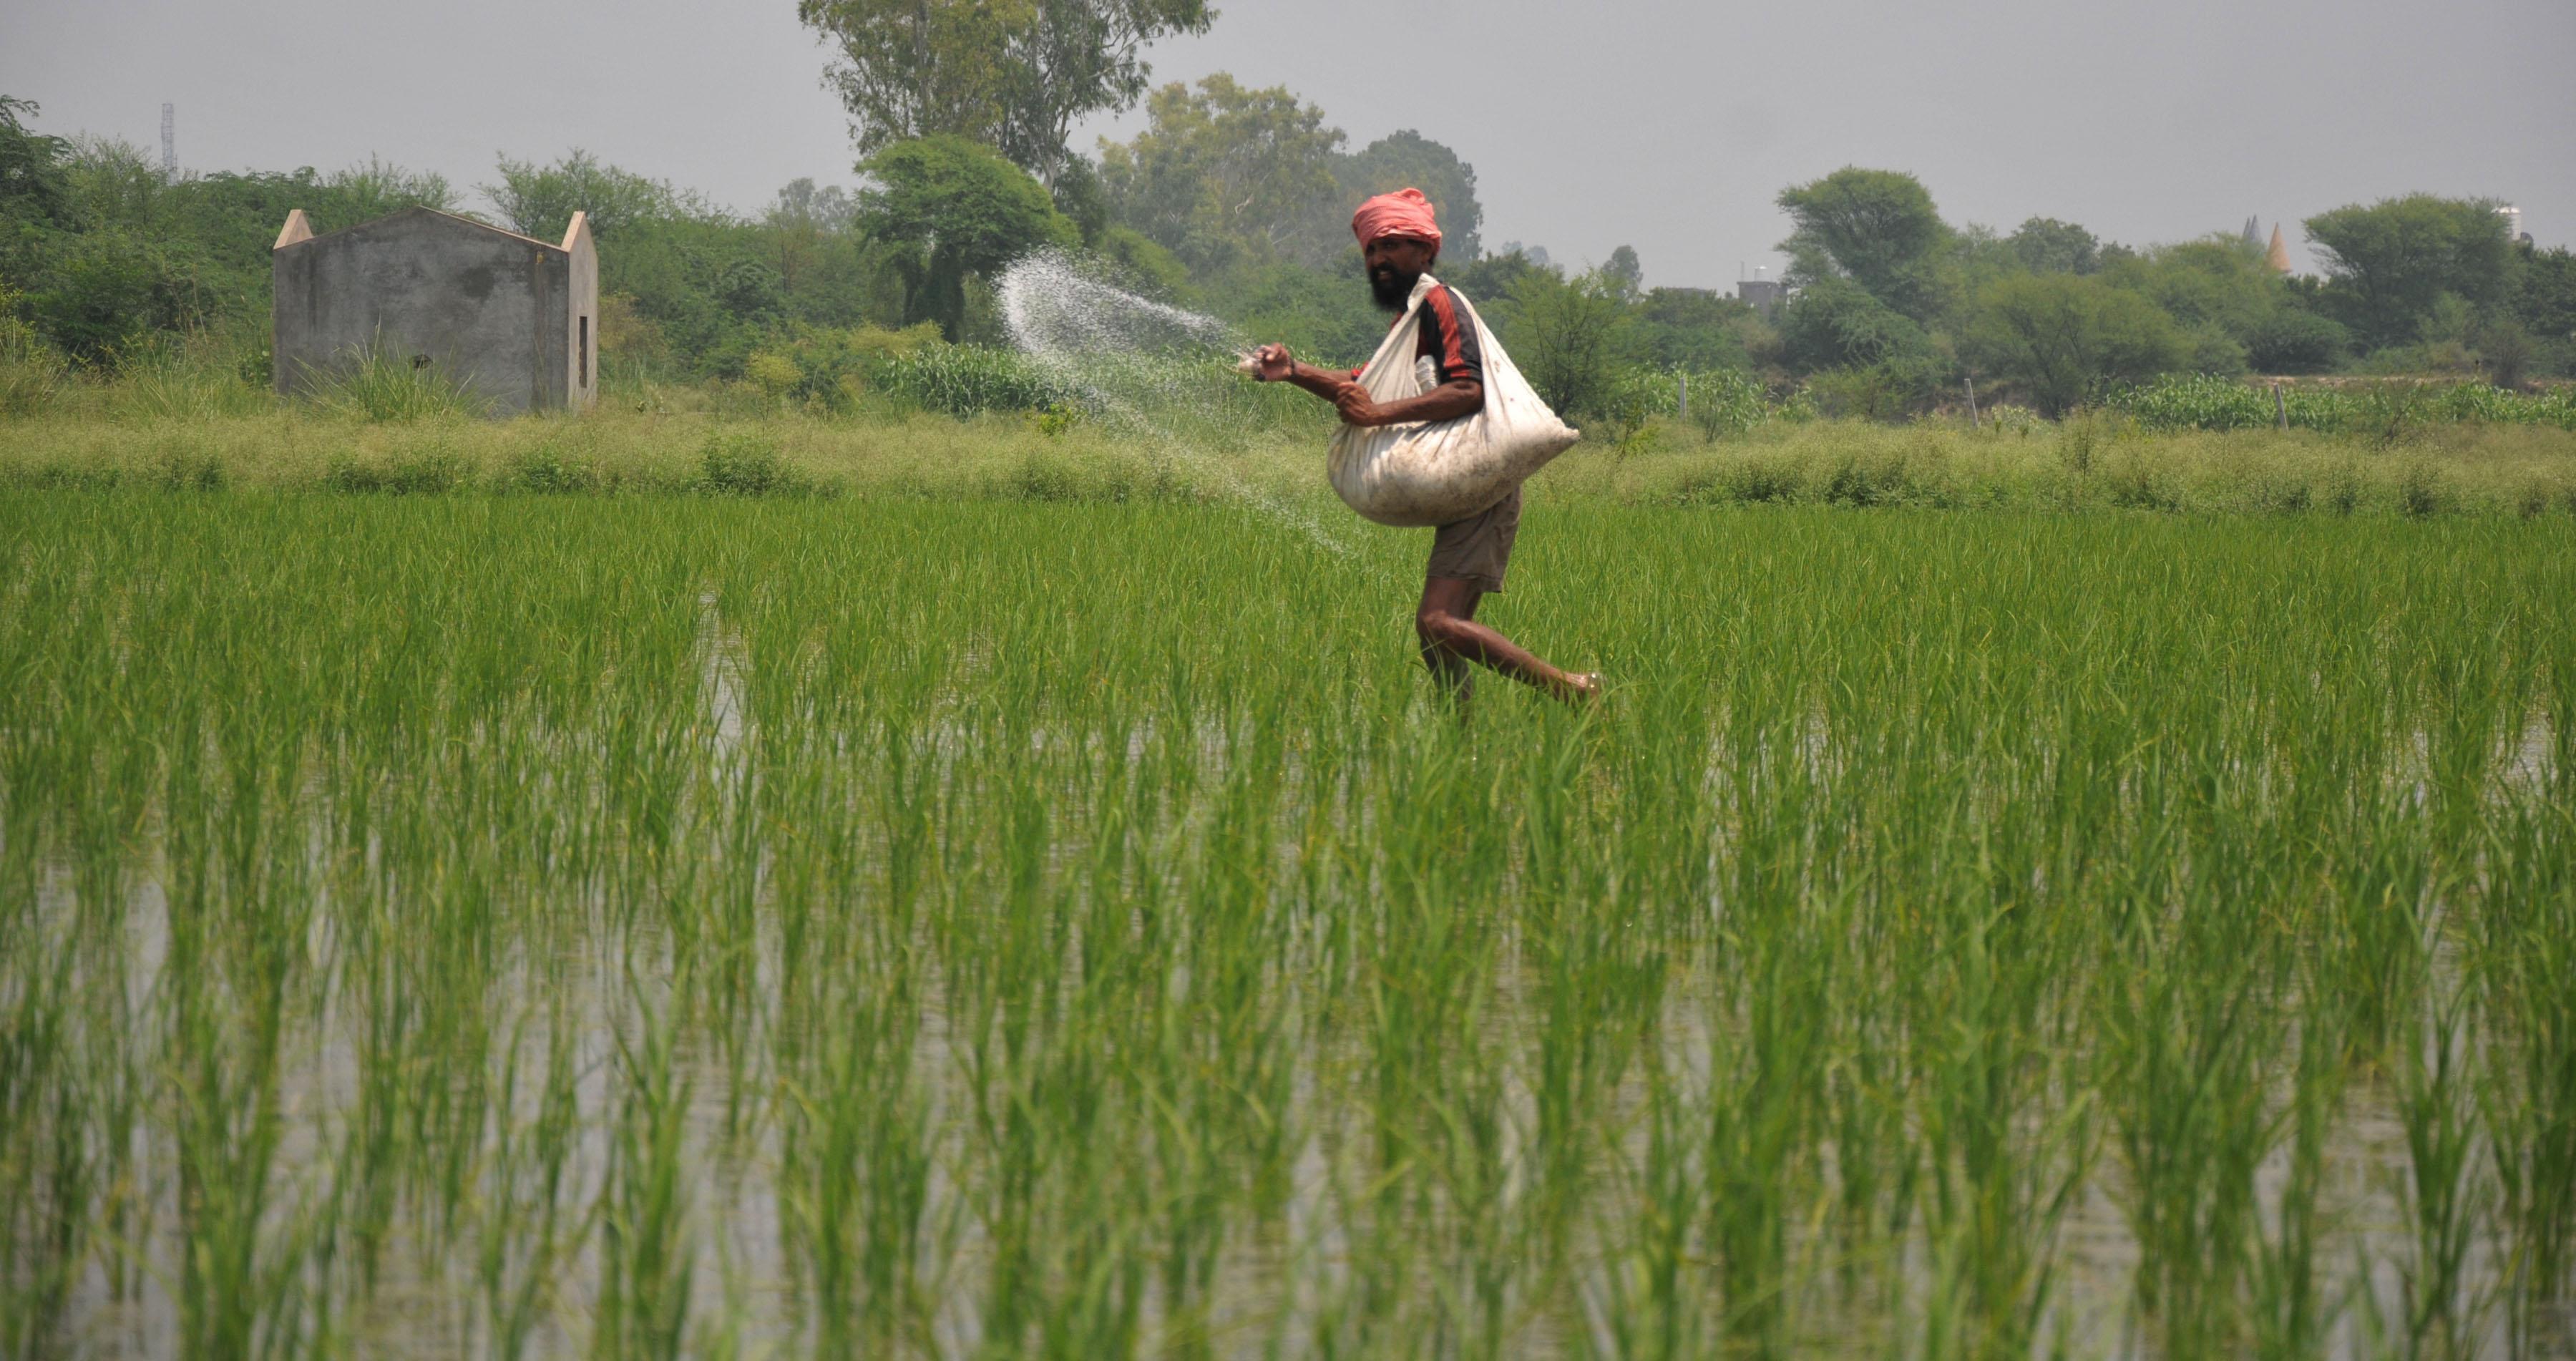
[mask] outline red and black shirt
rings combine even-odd
[[[1474,322],[1445,283],[1428,290],[1417,313],[1419,319],[1417,357],[1431,357],[1437,369],[1437,382],[1443,384],[1465,379],[1482,384],[1485,378],[1480,344]],[[1363,370],[1353,369],[1350,376],[1356,380]]]

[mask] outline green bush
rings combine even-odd
[[[986,347],[938,345],[888,360],[881,369],[881,381],[886,392],[922,409],[962,418],[984,413],[1048,411],[1083,405],[1078,394],[1020,353]]]
[[[693,486],[706,494],[750,497],[799,494],[812,489],[784,463],[776,440],[758,434],[734,433],[712,435],[700,449],[699,472]]]

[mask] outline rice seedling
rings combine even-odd
[[[1248,505],[1213,497],[781,496],[767,479],[814,472],[819,427],[783,421],[669,434],[666,495],[527,495],[635,474],[586,427],[349,426],[352,467],[464,451],[438,495],[323,495],[239,476],[212,490],[0,486],[0,1342],[13,1354],[1937,1356],[2547,1355],[2566,1348],[2576,1208],[2576,1019],[2566,999],[2576,754],[2576,560],[2563,516],[2395,515],[2393,471],[2370,518],[1805,505],[1679,507],[1566,478],[1534,493],[1501,619],[1616,678],[1608,703],[1579,715],[1488,685],[1464,721],[1418,672],[1405,624],[1419,541],[1355,532],[1344,555]],[[2076,471],[2043,439],[2032,456],[2066,486],[2114,476],[2137,442],[2105,419]],[[1873,486],[1924,487],[1949,444],[1895,442],[1854,461]],[[1093,475],[1091,426],[988,435]],[[1760,431],[1688,458],[1804,457]]]

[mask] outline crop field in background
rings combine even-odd
[[[1348,553],[1224,499],[771,497],[525,495],[538,444],[470,446],[437,497],[278,491],[408,455],[388,444],[345,462],[223,423],[101,454],[147,472],[217,439],[209,491],[0,487],[0,1351],[8,1355],[1279,1356],[2564,1356],[2576,1341],[2576,540],[2554,490],[2536,513],[2406,517],[2395,472],[2348,518],[2005,510],[1625,504],[1609,454],[1575,457],[1533,489],[1509,588],[1482,615],[1556,660],[1611,676],[1603,706],[1570,713],[1487,678],[1463,719],[1436,697],[1411,653],[1422,536],[1335,522]],[[703,428],[668,439],[668,465],[833,472],[824,444],[716,445]],[[991,463],[1009,471],[1073,445],[1023,431]],[[2048,431],[2032,478],[2087,478]],[[2285,443],[2332,466],[2380,454]]]

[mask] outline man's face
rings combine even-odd
[[[1437,247],[1429,242],[1412,237],[1386,236],[1372,241],[1363,248],[1364,265],[1376,303],[1387,311],[1401,311],[1409,300],[1414,284],[1436,261]]]

